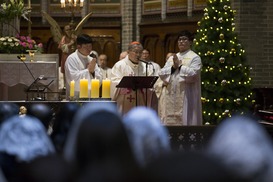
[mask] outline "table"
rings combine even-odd
[[[59,64],[59,54],[37,54],[34,58],[34,62],[29,62],[30,58],[27,54],[25,63],[21,61],[17,58],[18,54],[0,54],[0,100],[26,100],[26,95],[25,90],[33,83],[36,78],[43,76],[43,78],[48,78],[54,81],[48,86],[52,92],[58,92],[58,81],[59,70],[58,72]]]

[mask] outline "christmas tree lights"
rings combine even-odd
[[[204,124],[219,124],[225,117],[230,117],[235,114],[243,114],[248,112],[255,101],[253,99],[251,83],[251,79],[249,75],[250,69],[246,64],[245,51],[237,38],[237,34],[235,32],[235,24],[234,19],[236,11],[232,10],[230,4],[230,0],[209,0],[207,6],[204,10],[204,16],[197,24],[199,28],[198,29],[194,39],[193,50],[201,56],[203,66],[201,74],[202,83],[202,98],[203,120]]]

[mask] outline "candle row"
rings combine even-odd
[[[91,98],[99,98],[99,91],[100,81],[97,79],[92,79],[91,82],[91,92],[90,94]],[[88,98],[88,80],[86,79],[80,79],[80,87],[79,98]],[[102,98],[110,98],[110,89],[111,81],[108,79],[106,79],[102,81]],[[74,97],[75,95],[75,82],[74,80],[70,82],[70,97]]]

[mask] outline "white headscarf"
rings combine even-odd
[[[266,132],[262,126],[255,121],[249,118],[240,116],[236,116],[228,119],[224,121],[219,126],[212,137],[208,145],[208,154],[216,157],[222,162],[235,174],[244,179],[250,179],[253,181],[262,181],[266,182],[273,181],[273,147],[271,139]]]
[[[153,159],[157,157],[162,154],[170,151],[170,145],[169,134],[166,128],[161,124],[160,120],[155,111],[149,108],[140,106],[132,109],[124,116],[124,122],[133,151],[136,159],[140,166],[144,166]]]
[[[74,119],[73,119],[71,127],[68,133],[68,136],[65,144],[64,151],[64,156],[66,160],[71,161],[75,159],[76,138],[78,134],[78,131],[81,125],[83,120],[89,115],[98,111],[107,111],[111,113],[114,113],[119,115],[118,112],[117,106],[113,103],[107,102],[95,102],[97,103],[91,102],[93,103],[87,103],[82,106],[75,115]]]
[[[45,128],[41,122],[37,118],[28,116],[13,116],[5,121],[2,125],[0,129],[0,151],[12,155],[16,156],[19,161],[23,161],[27,162],[37,157],[41,156],[45,156],[51,153],[54,153],[55,151],[54,147],[47,133]]]

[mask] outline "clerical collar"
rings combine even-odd
[[[180,55],[184,55],[190,51],[190,49],[187,50],[183,52],[179,52]]]
[[[83,55],[78,49],[77,51],[78,55],[80,58],[87,59],[87,56]]]
[[[138,65],[138,62],[136,63],[129,59],[131,63],[135,64],[133,65]]]

